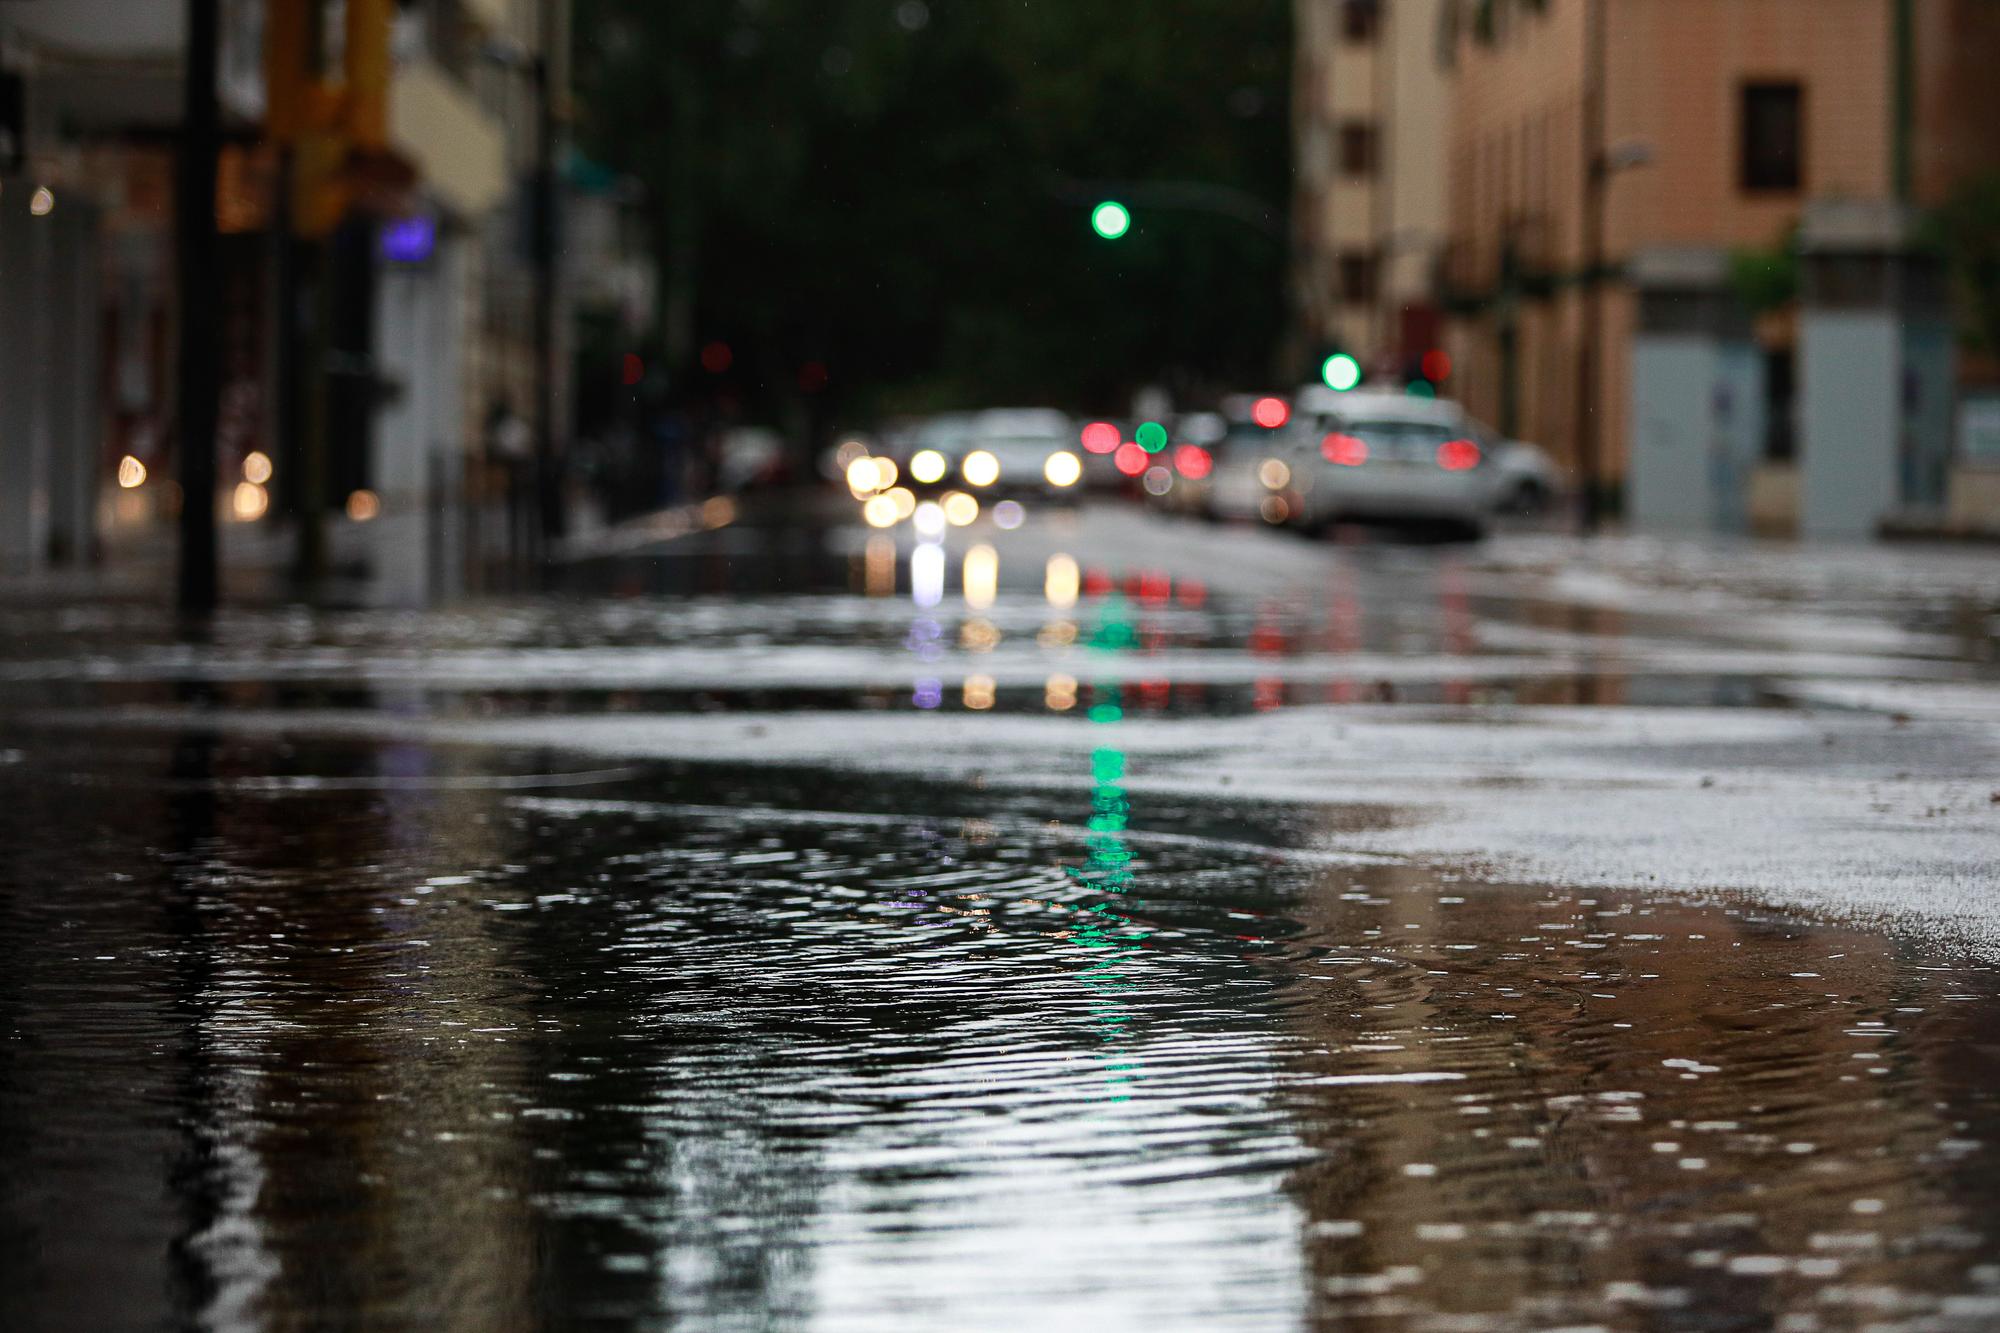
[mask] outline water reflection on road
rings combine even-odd
[[[855,596],[543,603],[396,619],[246,613],[203,649],[145,643],[115,611],[77,644],[24,637],[0,661],[0,700],[24,720],[0,754],[0,1142],[0,1327],[315,1326],[329,1308],[378,1325],[816,1328],[1378,1328],[1447,1333],[1559,1328],[1983,1329],[2000,1326],[2000,971],[1946,944],[1777,912],[1747,899],[1477,882],[1444,865],[1330,850],[1325,833],[1392,817],[1376,807],[1165,794],[1144,780],[1167,756],[1138,742],[1160,714],[1429,697],[1475,705],[1506,686],[1478,666],[1507,634],[1580,642],[1607,660],[1526,683],[1612,706],[1634,685],[1613,649],[1624,613],[1574,604],[1491,614],[1476,573],[1449,557],[1396,576],[1423,599],[1385,598],[1368,566],[1339,562],[1319,587],[1247,594],[1075,553],[1058,532],[1044,549],[959,556],[962,611],[877,536],[833,568]],[[731,668],[843,646],[866,650],[865,670],[805,669],[848,712],[1046,712],[1087,737],[1056,782],[896,777],[868,767],[672,763],[444,742],[380,727],[349,738],[227,726],[229,704],[307,715],[334,697],[392,721],[486,710],[756,712],[767,735],[785,727],[796,683],[657,684],[673,664],[741,649]],[[95,707],[173,703],[171,725],[39,729],[30,707]],[[673,576],[726,585],[704,556]]]

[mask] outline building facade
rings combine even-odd
[[[1446,0],[1295,0],[1294,118],[1296,142],[1294,298],[1308,355],[1344,349],[1381,374],[1407,374],[1437,342],[1441,332],[1436,282],[1446,231],[1445,141],[1451,106],[1448,75],[1438,58],[1438,35]]]

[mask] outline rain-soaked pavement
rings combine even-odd
[[[1980,1330],[2000,1327],[2000,595],[1992,557],[1974,552],[1704,547],[1512,534],[1475,548],[1310,543],[1107,510],[955,532],[941,559],[850,526],[754,519],[574,568],[561,595],[489,597],[435,610],[241,608],[190,644],[144,600],[6,593],[0,608],[0,1327],[1186,1328]]]

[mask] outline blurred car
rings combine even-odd
[[[1244,397],[1225,401],[1223,435],[1211,446],[1212,463],[1209,477],[1201,489],[1202,512],[1212,520],[1284,522],[1290,515],[1292,477],[1310,443],[1287,404],[1281,416],[1266,407],[1260,421],[1260,405],[1283,403],[1283,399]]]
[[[722,493],[736,493],[782,483],[790,477],[790,464],[782,436],[769,428],[751,426],[728,429],[721,436],[717,450],[716,489]]]
[[[1562,488],[1562,476],[1552,458],[1541,447],[1522,441],[1502,441],[1493,454],[1493,502],[1495,509],[1503,513],[1533,515],[1547,511]]]
[[[959,461],[970,449],[978,413],[954,412],[936,415],[919,422],[902,434],[892,455],[898,465],[903,483],[920,495],[951,489],[954,485]]]
[[[1074,425],[1066,414],[1052,409],[991,409],[977,414],[957,454],[945,453],[948,468],[942,484],[954,489],[965,489],[979,497],[1030,496],[1046,500],[1074,501],[1081,498],[1084,462]],[[913,455],[912,472],[918,462]]]
[[[1293,477],[1298,503],[1293,522],[1314,533],[1342,521],[1423,525],[1467,537],[1481,536],[1487,528],[1495,494],[1494,455],[1503,442],[1495,433],[1470,417],[1457,402],[1366,389],[1338,395],[1331,403],[1317,398],[1311,426],[1319,442]]]

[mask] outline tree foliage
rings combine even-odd
[[[1240,222],[1205,212],[1135,210],[1134,230],[1120,242],[1099,241],[1065,182],[1200,180],[1269,200],[1281,221],[1289,191],[1288,0],[929,0],[581,0],[578,27],[580,136],[584,151],[645,185],[667,271],[678,244],[698,281],[697,337],[726,339],[737,350],[741,392],[768,408],[795,391],[797,366],[815,359],[830,369],[829,393],[848,417],[897,408],[1047,400],[1082,408],[1113,406],[1135,385],[1164,377],[1186,385],[1264,383],[1285,320],[1284,244]]]

